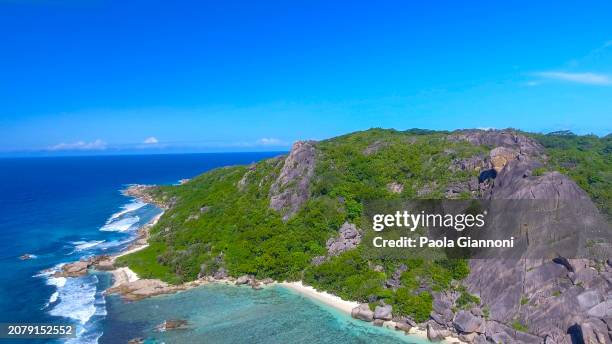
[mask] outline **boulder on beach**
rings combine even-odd
[[[470,333],[475,332],[484,333],[484,319],[480,317],[474,315],[469,311],[461,310],[454,316],[453,323],[456,329],[464,333]]]
[[[434,322],[428,322],[427,325],[427,338],[431,341],[441,341],[446,337],[450,335],[450,331],[447,330],[440,325]]]
[[[392,306],[390,305],[384,305],[382,306],[377,306],[375,307],[374,316],[375,319],[390,320],[392,319]]]
[[[251,276],[247,275],[243,275],[243,276],[238,277],[235,282],[236,285],[242,285],[251,283]]]
[[[374,312],[370,310],[369,305],[365,303],[364,303],[352,309],[351,314],[352,317],[358,319],[369,322],[372,322],[374,319]]]

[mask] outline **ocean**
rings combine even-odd
[[[345,315],[280,287],[273,287],[260,291],[230,286],[206,286],[181,293],[126,304],[115,296],[105,297],[102,292],[111,282],[109,273],[99,273],[77,278],[56,278],[51,275],[65,263],[94,255],[115,253],[129,245],[139,227],[160,213],[160,209],[121,195],[120,190],[131,184],[173,184],[217,167],[249,163],[280,154],[268,152],[124,156],[28,158],[0,159],[0,323],[74,323],[77,327],[77,337],[63,340],[20,341],[26,343],[58,342],[73,343],[123,343],[132,338],[141,337],[152,343],[241,343],[303,342],[312,343],[389,343],[422,341],[354,321]],[[154,331],[155,326],[165,320],[174,318],[187,319],[191,329],[161,333]],[[35,258],[26,260],[18,259],[23,254],[31,254]]]

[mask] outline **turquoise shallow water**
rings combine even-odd
[[[107,302],[108,314],[105,326],[105,333],[100,339],[100,343],[116,343],[139,337],[146,338],[148,343],[268,343],[297,343],[320,344],[369,343],[412,343],[423,344],[429,342],[424,340],[355,320],[332,308],[297,294],[281,286],[272,286],[259,291],[246,287],[215,285],[204,286],[176,294],[150,298],[137,302],[127,303],[122,301],[117,297],[109,297]],[[154,327],[167,319],[186,319],[190,325],[190,329],[161,332],[156,332]]]

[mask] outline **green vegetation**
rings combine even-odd
[[[528,332],[529,330],[529,328],[524,324],[518,320],[516,320],[512,322],[511,327],[516,330],[519,331],[524,332]]]
[[[532,173],[533,176],[541,176],[548,171],[545,169],[547,168],[541,167],[534,169]]]
[[[394,310],[399,316],[406,315],[412,316],[415,321],[420,322],[426,321],[429,317],[432,307],[433,299],[430,293],[424,292],[415,295],[414,292],[404,287],[398,289],[393,300],[394,302]]]
[[[520,302],[521,305],[526,305],[529,301],[529,299],[527,297],[523,296],[522,295]]]
[[[235,277],[247,274],[278,280],[302,280],[318,289],[328,291],[347,299],[371,303],[383,300],[394,307],[394,313],[413,316],[418,322],[427,319],[432,307],[432,292],[452,288],[470,272],[466,260],[427,261],[420,259],[393,260],[365,259],[361,247],[330,258],[318,266],[310,264],[313,257],[326,255],[326,241],[337,234],[338,228],[346,221],[361,224],[362,204],[372,199],[443,198],[447,186],[476,177],[478,172],[449,168],[454,160],[487,154],[490,147],[475,146],[465,142],[452,142],[446,139],[448,133],[414,130],[402,132],[393,130],[372,129],[343,136],[317,143],[316,165],[308,199],[291,219],[284,223],[279,213],[270,208],[270,188],[279,175],[284,159],[269,159],[250,166],[238,166],[215,169],[199,176],[182,185],[162,186],[152,189],[149,193],[159,202],[172,205],[150,231],[150,247],[118,259],[118,264],[128,265],[142,277],[161,279],[170,283],[179,283],[196,279],[200,275],[212,275],[222,270]],[[549,169],[561,169],[578,181],[609,214],[610,201],[610,140],[591,137],[554,137],[535,135],[550,151]],[[386,288],[385,283],[402,263],[408,267],[399,278],[399,289]],[[457,306],[467,308],[481,301],[461,288]],[[392,183],[401,184],[402,191],[394,194],[388,186]],[[460,196],[470,198],[468,193]]]
[[[612,219],[612,135],[601,138],[594,135],[577,136],[569,132],[557,132],[546,135],[534,134],[530,135],[538,140],[546,149],[546,153],[549,158],[546,169],[558,171],[570,177],[582,188],[586,191],[608,219]]]
[[[486,305],[484,306],[483,306],[482,310],[484,318],[488,320],[490,316],[490,308]]]
[[[461,309],[468,309],[474,306],[478,306],[480,303],[480,298],[467,292],[467,290],[463,286],[459,288],[460,294],[459,298],[456,301],[456,306],[460,308]]]

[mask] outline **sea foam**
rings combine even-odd
[[[77,241],[71,242],[75,247],[75,251],[82,251],[87,250],[101,244],[105,242],[105,240],[94,240],[90,241]]]
[[[100,230],[103,231],[114,231],[123,232],[128,230],[133,227],[133,225],[139,222],[140,218],[137,216],[132,216],[126,217],[125,214],[123,216],[106,223]]]
[[[120,211],[111,215],[111,216],[107,222],[108,223],[120,217],[125,214],[136,210],[141,208],[147,204],[138,200],[135,200],[131,202],[122,206]]]

